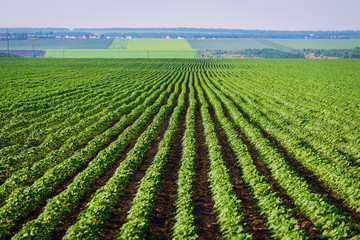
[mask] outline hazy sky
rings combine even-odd
[[[83,27],[92,28],[115,27],[175,27],[218,28],[290,30],[360,30],[360,0],[180,0],[87,0],[0,0],[1,11],[0,18],[0,27],[57,27],[76,28]]]

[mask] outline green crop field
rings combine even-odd
[[[60,49],[56,50],[48,49],[46,52],[46,57],[54,58],[194,58],[196,52],[193,50],[166,50],[168,51],[156,50],[147,51],[141,50],[135,50],[113,49],[66,49],[64,50]]]
[[[218,50],[225,51],[236,51],[248,49],[259,49],[270,48],[283,51],[308,49],[349,49],[360,46],[360,39],[187,39],[175,39],[136,38],[132,39],[49,39],[27,40],[10,40],[10,50],[26,50],[30,51],[34,49],[46,51],[46,57],[87,58],[157,58],[194,58],[197,50],[214,52]],[[7,50],[6,41],[0,41],[0,50]]]
[[[193,50],[189,44],[185,39],[148,39],[144,38],[142,39],[130,39],[128,45],[127,49],[130,50],[149,50],[166,51],[170,50],[171,51],[175,50],[179,51],[182,50],[189,51]]]
[[[70,49],[108,49],[112,44],[114,40],[112,39],[84,39],[84,41],[82,41],[77,45],[71,46]]]
[[[192,49],[185,39],[115,39],[108,49],[67,49],[63,50],[49,49],[46,50],[46,57],[67,58],[195,58],[196,50]]]
[[[252,48],[257,49],[269,48],[269,46],[261,41],[258,41],[261,39],[189,39],[188,41],[192,48],[200,50],[233,50],[240,50]]]
[[[360,60],[268,59],[50,59],[3,58],[0,64],[0,239],[262,239],[360,239]]]

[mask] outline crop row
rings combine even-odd
[[[214,88],[212,88],[228,111],[235,124],[249,139],[251,143],[255,148],[266,165],[269,169],[273,177],[285,191],[293,200],[296,207],[298,207],[305,216],[314,221],[314,225],[320,228],[324,236],[333,237],[347,237],[352,234],[351,228],[347,226],[348,220],[337,208],[327,202],[324,197],[311,191],[305,180],[296,173],[282,157],[278,151],[267,139],[263,138],[262,134],[259,129],[246,120],[242,114],[236,108],[232,101],[225,97],[224,93]],[[237,98],[234,96],[230,95],[233,100]]]
[[[263,92],[261,94],[265,101],[262,103],[255,104],[251,102],[258,97],[254,91],[259,89],[255,88],[246,92],[246,96],[242,95],[242,98],[247,99],[248,103],[252,104],[252,108],[256,105],[259,112],[264,114],[268,121],[271,121],[278,128],[280,127],[287,132],[295,136],[300,141],[309,147],[314,149],[313,153],[320,154],[328,161],[331,161],[347,171],[354,171],[354,177],[359,176],[360,152],[360,141],[356,139],[356,125],[345,124],[344,119],[338,119],[333,115],[327,115],[313,116],[313,111],[308,106],[304,106],[300,101],[295,101],[288,98],[282,99],[278,96]],[[303,121],[298,115],[312,114]],[[279,103],[283,105],[275,106]],[[296,109],[297,113],[292,109]]]
[[[163,170],[169,158],[170,146],[177,130],[180,116],[185,107],[185,100],[187,79],[182,83],[182,91],[178,99],[178,102],[169,121],[168,127],[163,137],[158,146],[158,149],[150,167],[147,170],[145,175],[142,179],[135,196],[131,204],[131,207],[127,214],[126,222],[122,227],[120,233],[117,237],[119,239],[140,239],[145,237],[149,224],[149,217],[152,212],[159,189],[160,180],[162,176]]]
[[[79,173],[63,192],[48,201],[48,203],[38,218],[26,224],[14,238],[22,239],[33,234],[37,237],[47,238],[51,236],[52,231],[61,224],[61,220],[76,206],[80,199],[91,187],[98,178],[114,163],[121,152],[123,152],[130,139],[136,138],[139,132],[152,115],[157,112],[168,95],[172,85],[169,85],[168,90],[163,92],[155,104],[148,108],[136,122],[130,127],[125,130],[109,147],[98,153],[96,157],[89,163],[85,170]]]
[[[51,97],[45,98],[35,101],[28,100],[24,106],[15,108],[14,111],[9,110],[1,113],[1,118],[4,118],[4,120],[10,116],[4,116],[6,115],[12,114],[13,116],[8,127],[7,125],[2,131],[9,134],[16,129],[27,127],[31,124],[42,122],[42,119],[53,118],[54,111],[60,113],[65,110],[70,103],[76,102],[82,98],[81,95],[89,96],[96,99],[98,94],[106,96],[102,93],[107,91],[107,95],[114,94],[116,89],[125,91],[128,87],[132,88],[134,84],[137,85],[143,83],[142,78],[145,76],[138,73],[134,73],[131,78],[123,74],[118,76],[117,79],[113,79],[113,76],[108,79],[97,79],[98,82],[93,83],[89,82],[83,85],[79,85],[73,90],[68,90],[68,94],[57,96],[56,100]],[[150,79],[157,76],[154,74],[146,74]],[[118,82],[118,78],[122,78],[122,81]],[[16,106],[19,104],[13,104]],[[49,91],[48,89],[45,93]]]
[[[77,116],[89,116],[99,112],[105,108],[109,102],[113,102],[117,96],[127,94],[123,86],[107,86],[113,90],[105,89],[96,89],[92,92],[88,92],[86,96],[82,97],[77,95],[74,96],[74,100],[65,102],[64,104],[58,105],[51,110],[47,109],[48,113],[44,115],[43,111],[37,111],[37,117],[31,118],[27,118],[20,116],[16,119],[11,119],[12,126],[17,125],[22,127],[20,129],[12,132],[6,131],[0,137],[2,140],[2,146],[8,146],[7,148],[15,145],[19,145],[23,148],[29,148],[33,146],[37,146],[48,134],[66,127],[65,123],[70,124],[79,121]],[[36,131],[36,129],[41,129],[42,131]],[[10,125],[5,126],[9,127]]]
[[[9,91],[8,98],[0,96],[0,239],[46,239],[62,237],[66,239],[98,239],[111,237],[118,231],[117,239],[144,239],[158,229],[156,236],[172,234],[172,239],[196,239],[210,236],[228,239],[272,238],[277,239],[302,239],[313,238],[336,239],[359,239],[360,185],[360,143],[357,132],[359,111],[358,83],[353,79],[360,74],[349,66],[358,66],[358,62],[313,62],[245,60],[201,60],[157,59],[151,60],[127,59],[123,60],[93,60],[63,61],[59,64],[44,62],[14,65],[8,72],[0,68],[2,93]],[[180,149],[179,134],[185,118],[184,133]],[[182,149],[178,172],[173,160],[180,157],[179,150]],[[169,202],[160,207],[165,199],[170,188]],[[164,179],[170,173],[174,175],[169,180]],[[158,216],[166,216],[157,222]],[[174,182],[176,177],[176,194]]]
[[[47,114],[43,114],[43,112],[37,113],[39,117],[33,118],[30,120],[24,119],[19,122],[12,120],[12,123],[21,126],[22,129],[10,134],[6,131],[3,143],[13,144],[17,144],[21,143],[21,139],[23,140],[26,148],[30,147],[35,143],[39,142],[39,138],[58,129],[63,129],[65,126],[63,120],[69,117],[71,120],[70,125],[80,117],[83,118],[98,113],[108,106],[110,106],[119,101],[131,92],[128,90],[136,91],[150,82],[154,78],[150,78],[149,80],[135,84],[131,82],[124,84],[112,86],[110,85],[104,87],[105,89],[95,89],[87,94],[87,96],[74,101],[68,101],[64,103],[64,108],[60,105],[56,106],[54,111],[51,111]],[[23,128],[26,126],[31,123],[28,121],[34,122],[29,127]],[[30,139],[24,139],[22,138],[29,136]],[[40,132],[33,130],[42,129]],[[29,135],[33,133],[35,133],[35,136]],[[27,124],[23,121],[27,121],[30,123]],[[56,125],[52,128],[49,128],[54,125]],[[46,109],[47,112],[50,109]]]
[[[295,80],[292,86],[288,86],[277,87],[275,95],[273,91],[267,91],[276,87],[270,85],[268,80],[257,74],[257,81],[238,80],[224,81],[224,84],[229,85],[243,91],[242,97],[250,103],[256,98],[256,109],[261,112],[264,111],[263,107],[268,109],[265,114],[266,116],[270,113],[282,115],[280,126],[302,129],[301,130],[304,134],[304,142],[309,136],[311,140],[317,139],[317,142],[310,144],[322,151],[322,154],[329,155],[333,158],[340,155],[344,158],[348,158],[359,159],[360,154],[359,150],[360,142],[354,134],[358,125],[356,111],[349,112],[349,109],[354,108],[354,101],[340,91],[327,88],[331,92],[322,97],[324,91],[319,92],[313,84],[310,92],[304,89],[303,81],[299,84]],[[214,74],[224,79],[229,78],[240,78],[233,72],[224,72],[222,75],[215,71]],[[328,73],[324,76],[331,77]],[[331,147],[326,149],[326,145]],[[348,93],[350,89],[346,89]],[[267,108],[272,105],[272,108]],[[295,90],[293,85],[297,88]]]
[[[86,209],[81,213],[79,221],[69,228],[64,238],[65,239],[78,239],[99,237],[101,235],[105,222],[109,219],[111,212],[125,190],[127,183],[141,163],[147,151],[151,146],[152,142],[156,139],[161,126],[164,122],[166,117],[171,113],[174,107],[173,102],[174,98],[177,96],[180,82],[178,82],[177,86],[171,96],[170,96],[167,104],[162,106],[159,111],[158,107],[153,113],[158,111],[153,121],[143,133],[138,137],[135,145],[128,153],[125,158],[120,164],[113,175],[107,183],[96,192],[92,199],[88,204]],[[167,91],[170,91],[171,87],[170,85]]]
[[[134,88],[134,92],[129,92],[120,96],[124,98],[117,103],[112,105],[111,106],[92,116],[87,117],[83,116],[82,117],[81,121],[80,121],[74,125],[69,126],[57,133],[51,134],[51,137],[46,140],[43,144],[38,147],[34,147],[29,149],[14,157],[10,155],[3,157],[0,161],[1,165],[1,169],[0,173],[2,178],[6,178],[10,176],[13,172],[21,168],[30,166],[37,161],[53,150],[62,147],[64,148],[62,150],[64,155],[70,153],[78,147],[75,144],[69,145],[69,141],[74,143],[73,138],[81,132],[81,130],[95,123],[103,122],[102,124],[105,126],[116,119],[118,112],[116,108],[120,108],[122,104],[127,104],[135,100],[138,95],[137,90],[143,89],[140,86],[138,89]],[[105,119],[109,122],[107,124],[103,120],[104,116],[114,116],[111,118]],[[79,145],[83,144],[78,139]]]
[[[77,152],[69,158],[51,169],[31,186],[23,188],[18,188],[18,190],[10,196],[6,203],[0,210],[1,221],[0,219],[1,232],[5,235],[10,234],[9,230],[14,226],[21,216],[25,215],[36,206],[44,201],[56,188],[62,184],[67,177],[72,175],[88,162],[93,155],[98,151],[99,146],[103,146],[104,142],[109,141],[110,137],[116,134],[127,126],[137,115],[134,114],[144,112],[144,107],[134,110],[130,116],[125,116],[112,128],[108,130],[114,131],[97,137],[93,140],[84,148]],[[136,132],[140,130],[142,126],[150,116],[144,114],[145,117],[138,119],[132,126],[122,133],[122,137],[119,136],[117,140],[110,145],[113,147],[107,148],[106,153],[112,155],[120,143],[123,149],[132,138],[136,138]],[[156,106],[160,106],[169,93],[169,89],[166,92],[159,88],[159,92],[163,92],[154,105],[149,111],[156,112]],[[99,159],[103,159],[105,153],[99,154],[98,153]],[[93,167],[97,168],[100,166],[96,165]],[[167,87],[171,89],[171,84]]]
[[[190,91],[188,96],[189,104],[186,115],[185,130],[182,142],[182,156],[180,162],[181,163],[178,174],[177,187],[177,194],[175,218],[175,223],[173,229],[173,239],[197,239],[198,235],[195,230],[194,215],[193,216],[194,206],[192,203],[193,191],[193,186],[195,171],[194,167],[196,159],[195,129],[195,112],[197,107],[193,85],[193,76],[191,73],[189,81]]]
[[[34,103],[34,107],[30,108],[31,104],[25,105],[26,109],[19,108],[14,111],[16,112],[6,112],[7,115],[12,114],[12,117],[8,116],[4,116],[5,113],[2,114],[6,125],[1,130],[3,134],[14,134],[18,131],[24,128],[27,128],[33,124],[41,123],[44,120],[51,118],[53,122],[57,119],[52,115],[58,114],[69,109],[80,100],[84,102],[88,99],[94,97],[89,90],[85,88],[80,90],[69,93],[70,96],[63,96],[56,101],[53,102],[49,99],[45,99],[37,103]],[[95,92],[102,93],[102,91],[107,90],[112,84],[115,90],[119,89],[120,90],[127,86],[123,84],[119,85],[114,83],[107,86],[97,86],[93,88]],[[107,91],[107,95],[112,92]],[[9,142],[6,142],[2,144],[9,144]],[[5,120],[9,117],[8,121]]]
[[[120,116],[130,111],[135,107],[141,104],[146,98],[149,93],[145,92],[138,96],[137,100],[125,105],[120,106],[120,108],[104,116],[96,123],[87,128],[78,135],[71,138],[61,146],[58,150],[54,151],[45,158],[35,163],[32,167],[21,169],[12,175],[4,184],[0,186],[0,201],[2,204],[4,200],[10,192],[20,186],[29,185],[44,173],[50,168],[60,163],[70,155],[72,149],[74,152],[78,147],[87,142],[95,136],[105,130],[110,123]],[[158,95],[161,90],[158,90],[153,93],[151,97],[144,102],[150,104]],[[92,140],[90,143],[99,146],[95,149],[99,149],[104,143],[99,142],[95,144]],[[156,89],[162,83],[160,82],[152,88],[152,90]],[[114,135],[121,130],[111,132],[113,137]],[[87,151],[86,148],[80,151]],[[129,122],[132,118],[128,117]],[[135,95],[139,95],[136,92]]]
[[[237,162],[243,173],[244,180],[249,186],[256,200],[261,213],[266,215],[267,219],[266,224],[270,230],[274,238],[285,239],[303,239],[304,232],[297,226],[297,221],[292,216],[291,212],[284,208],[282,200],[275,196],[274,192],[270,191],[271,187],[266,181],[264,177],[260,175],[259,171],[257,170],[249,153],[249,149],[242,143],[241,139],[235,130],[232,122],[228,120],[223,111],[222,106],[212,90],[202,81],[202,85],[214,109],[218,121],[225,133],[229,144],[237,159]]]
[[[248,102],[249,107],[243,107],[250,110],[249,114],[254,115],[259,122],[270,121],[273,128],[281,129],[285,133],[292,136],[296,139],[297,143],[307,148],[315,154],[322,158],[322,161],[331,163],[344,170],[347,174],[351,174],[351,177],[358,178],[360,172],[359,163],[359,151],[355,141],[346,140],[346,144],[342,142],[340,138],[339,141],[330,139],[338,136],[346,136],[346,134],[331,126],[327,127],[332,129],[331,133],[322,130],[323,128],[327,128],[325,122],[321,122],[314,125],[312,120],[302,124],[297,117],[286,108],[282,107],[274,107],[274,101],[270,96],[266,96],[266,101],[264,105],[263,103],[258,111],[253,111],[254,107],[259,108],[258,104],[251,103],[255,96],[248,95],[250,96],[240,96]],[[298,107],[298,111],[303,112],[307,110],[299,108]],[[322,128],[318,127],[319,124],[324,125]],[[344,154],[344,151],[348,152],[350,154]],[[285,122],[288,124],[283,124]]]
[[[54,65],[49,62],[45,64],[44,68],[40,70],[39,66],[32,68],[27,64],[23,66],[13,65],[2,77],[9,78],[13,81],[7,83],[7,86],[20,90],[26,89],[26,94],[18,94],[20,91],[10,91],[8,101],[4,101],[0,113],[10,117],[45,108],[58,105],[67,100],[67,97],[92,89],[108,87],[112,84],[125,84],[135,78],[147,77],[151,75],[150,70],[148,73],[143,71],[136,71],[137,69],[130,69],[125,65],[114,68],[91,68],[88,63],[80,69],[72,69],[76,63],[67,64],[68,66],[56,69],[56,64]],[[15,71],[18,75],[11,79],[11,71]],[[38,72],[42,70],[46,71],[42,75]],[[118,79],[123,79],[127,81],[119,82]],[[132,74],[130,79],[128,68]],[[32,72],[27,74],[25,72]]]
[[[360,199],[359,184],[359,167],[351,165],[346,158],[339,156],[336,152],[332,151],[329,146],[322,142],[315,139],[317,135],[306,135],[303,130],[292,125],[288,126],[284,125],[278,126],[276,125],[281,121],[280,114],[270,114],[263,115],[254,110],[256,106],[252,101],[247,101],[249,106],[245,104],[238,98],[233,98],[243,109],[248,114],[252,117],[264,127],[264,129],[274,136],[278,140],[280,144],[286,147],[293,156],[295,156],[298,161],[315,174],[322,180],[330,186],[333,191],[334,191],[352,207],[358,211],[360,210],[359,199]],[[272,109],[269,100],[269,105],[264,104],[263,109],[265,110]],[[222,91],[229,92],[234,92],[231,90],[232,86],[227,88],[221,88]],[[303,144],[305,140],[308,144]],[[273,124],[269,124],[269,120]]]
[[[198,99],[201,106],[200,108],[202,124],[203,128],[204,128],[205,142],[207,150],[210,167],[208,174],[208,178],[210,183],[210,187],[214,204],[214,210],[218,213],[217,218],[220,225],[220,230],[223,236],[228,239],[245,239],[250,238],[250,235],[246,233],[243,228],[243,214],[240,208],[240,200],[238,200],[232,189],[233,187],[227,169],[223,160],[221,148],[216,135],[214,125],[209,113],[209,107],[206,101],[203,93],[199,85],[199,80],[196,79],[195,84]]]

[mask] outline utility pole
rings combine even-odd
[[[7,29],[7,57],[9,58],[10,57],[9,48],[9,29]]]

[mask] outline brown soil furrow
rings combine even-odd
[[[181,114],[180,117],[177,130],[170,146],[170,153],[168,161],[166,164],[160,183],[159,191],[152,215],[150,217],[150,224],[149,229],[147,235],[152,239],[171,239],[172,232],[172,228],[175,222],[173,216],[175,209],[175,204],[177,196],[176,193],[176,188],[177,174],[180,166],[180,162],[182,153],[182,139],[184,134],[185,128],[185,121],[186,111],[188,107],[188,100],[189,88],[187,85],[187,94],[185,98],[185,108]]]
[[[252,235],[253,239],[271,239],[271,235],[268,230],[266,226],[266,217],[260,214],[249,188],[242,178],[242,173],[240,169],[237,164],[235,156],[230,147],[225,134],[221,127],[216,119],[215,113],[213,108],[209,101],[207,96],[204,94],[207,101],[209,105],[209,112],[215,125],[215,130],[220,144],[222,149],[223,158],[226,164],[228,170],[231,177],[231,182],[233,186],[233,190],[238,198],[241,202],[241,209],[244,214],[244,229],[248,231]]]
[[[139,167],[136,171],[131,179],[127,184],[126,189],[124,194],[114,208],[115,210],[111,213],[109,221],[105,225],[104,229],[104,233],[101,239],[115,239],[125,221],[127,214],[131,207],[131,203],[133,200],[141,180],[144,176],[148,168],[151,164],[157,152],[158,145],[163,137],[165,132],[168,127],[171,114],[169,114],[160,128],[157,140],[153,143],[151,147],[147,152],[144,159]],[[174,106],[177,106],[177,98],[174,103]],[[175,85],[172,88],[172,92],[174,91]],[[179,92],[181,92],[181,86],[180,84]]]
[[[248,149],[250,155],[253,161],[255,166],[259,172],[266,180],[271,187],[271,191],[275,193],[277,198],[281,199],[284,207],[292,212],[294,218],[297,219],[299,227],[304,228],[306,235],[313,239],[320,238],[321,234],[318,229],[314,226],[313,222],[305,217],[301,212],[297,211],[295,206],[291,198],[286,194],[284,190],[273,178],[270,171],[266,166],[259,156],[257,151],[250,142],[248,138],[241,131],[241,130],[236,127],[234,128],[238,133],[243,143]],[[222,108],[226,117],[232,122],[232,119],[229,114],[229,113],[221,101]]]
[[[299,173],[299,176],[303,177],[307,183],[313,193],[322,194],[327,201],[335,206],[341,211],[351,218],[354,221],[351,225],[355,226],[357,233],[360,234],[360,212],[358,212],[352,208],[332,190],[330,186],[329,186],[317,176],[311,172],[307,169],[287,151],[287,149],[280,144],[277,140],[264,129],[260,125],[260,124],[254,121],[228,96],[224,94],[230,101],[232,101],[238,110],[244,117],[246,119],[256,126],[261,132],[264,138],[268,139],[273,145],[281,154],[285,160],[292,168],[294,170]]]
[[[216,216],[214,212],[214,204],[212,201],[210,189],[210,185],[207,177],[209,169],[209,164],[207,158],[207,152],[205,143],[205,139],[203,127],[201,121],[201,117],[200,106],[198,96],[195,90],[195,94],[197,105],[195,116],[195,130],[196,152],[197,156],[195,165],[194,188],[194,192],[193,201],[194,207],[195,229],[199,235],[199,239],[207,240],[210,239],[222,239],[220,231],[220,226],[217,221]]]
[[[109,221],[105,225],[104,230],[104,234],[100,239],[115,239],[117,234],[120,233],[120,230],[127,216],[127,212],[130,210],[131,204],[133,200],[141,180],[144,176],[148,168],[152,163],[152,161],[157,152],[159,142],[161,141],[168,126],[171,115],[170,113],[169,115],[161,126],[157,140],[153,143],[150,149],[148,150],[142,163],[126,186],[126,190],[124,194],[121,198],[119,202],[114,208],[115,210],[111,213]]]

